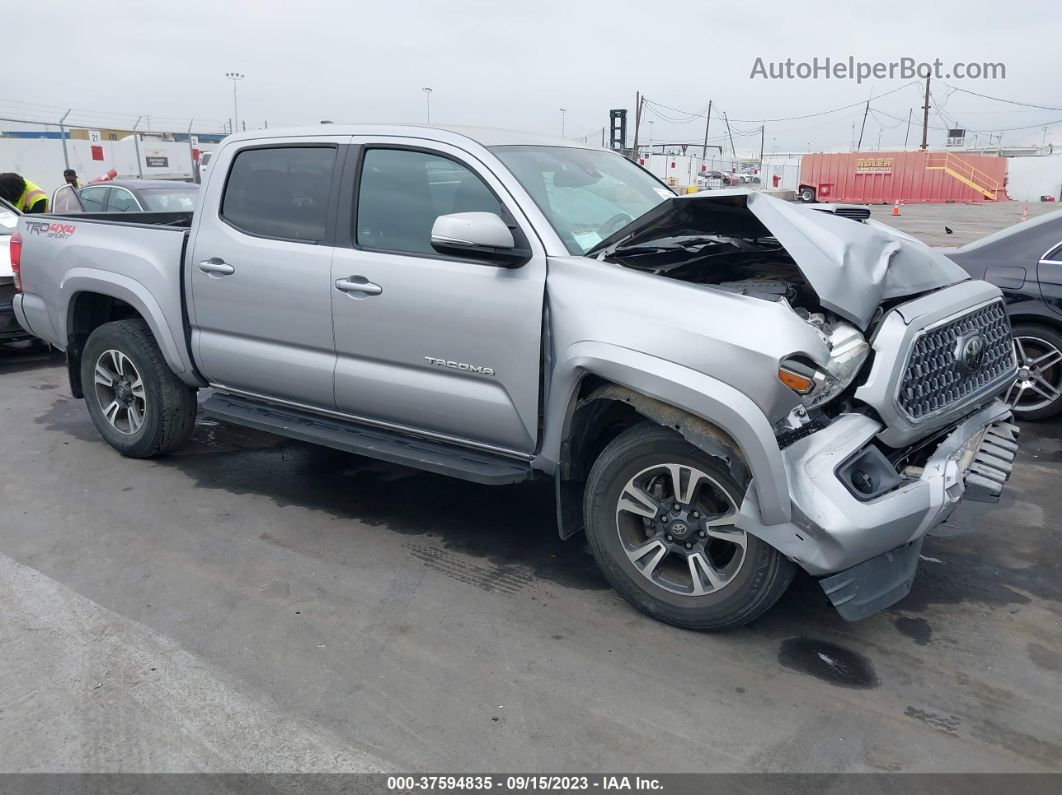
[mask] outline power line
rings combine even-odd
[[[972,91],[943,83],[954,92],[959,92],[999,102],[1044,110],[1062,111],[1062,107],[1041,105],[996,97]]]
[[[731,122],[756,124],[771,123],[785,121],[798,120],[822,116],[865,105],[867,100],[861,100],[854,103],[829,110],[789,117],[754,119],[740,119],[730,118]],[[882,94],[875,98],[879,100],[894,93],[898,92],[913,85],[917,86],[922,84],[912,81]],[[698,115],[658,103],[652,103],[658,106],[687,115]],[[700,118],[704,118],[704,114],[699,114]],[[722,120],[722,116],[717,116],[720,120]]]

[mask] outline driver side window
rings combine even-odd
[[[394,149],[369,149],[364,155],[357,203],[356,242],[360,247],[409,254],[437,254],[431,245],[431,231],[437,216],[463,212],[487,212],[504,215],[500,203],[479,177],[465,165],[446,157],[416,150]]]

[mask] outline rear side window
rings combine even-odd
[[[292,147],[244,150],[237,155],[231,168],[222,201],[221,217],[232,226],[254,235],[314,243],[324,239],[329,192],[336,156],[335,147]]]
[[[140,208],[133,195],[124,189],[112,188],[108,204],[108,211],[113,212],[139,212]]]
[[[356,229],[358,244],[364,247],[396,252],[420,254],[436,254],[431,245],[431,231],[436,218],[440,215],[463,212],[489,212],[502,215],[503,211],[499,202],[478,176],[462,164],[444,157],[412,150],[392,149],[370,149],[365,153],[358,196]]]
[[[91,187],[80,190],[79,196],[82,204],[86,212],[102,212],[103,208],[104,198],[111,188],[103,187]]]

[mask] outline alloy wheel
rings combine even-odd
[[[1028,412],[1043,409],[1062,398],[1062,352],[1053,343],[1041,338],[1025,334],[1014,338],[1015,349],[1018,363],[1018,375],[1007,395],[1007,402],[1017,412]]]
[[[137,433],[143,425],[148,408],[143,380],[130,359],[119,350],[109,349],[101,354],[96,361],[94,378],[95,394],[104,417],[111,426],[120,433],[130,435]]]
[[[719,592],[732,582],[745,563],[747,540],[745,532],[733,526],[739,512],[734,498],[719,482],[701,470],[685,464],[665,463],[646,468],[631,478],[623,489],[617,502],[616,525],[621,543],[628,558],[638,572],[655,585],[674,594],[696,596]]]

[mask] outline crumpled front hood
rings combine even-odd
[[[820,299],[822,306],[866,330],[878,306],[884,301],[948,286],[970,278],[960,266],[908,235],[873,221],[864,223],[783,201],[761,192],[740,190],[704,192],[668,199],[588,251],[588,256],[621,256],[624,248],[647,244],[651,240],[692,235],[717,234],[774,236],[786,249]]]

